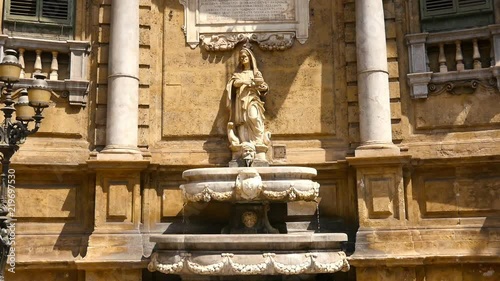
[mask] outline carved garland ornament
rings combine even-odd
[[[348,271],[350,267],[344,252],[337,252],[340,259],[331,263],[321,263],[317,261],[317,254],[313,253],[308,253],[304,256],[308,258],[305,262],[296,265],[279,263],[275,259],[276,253],[264,253],[262,262],[255,264],[241,264],[233,261],[234,254],[230,253],[221,253],[221,261],[207,265],[203,265],[192,261],[190,253],[182,253],[180,261],[170,264],[163,264],[158,259],[158,253],[154,253],[148,266],[148,270],[152,272],[157,271],[167,274],[177,274],[187,270],[190,273],[201,275],[252,275],[271,274],[292,275],[308,273],[332,273],[340,271]]]
[[[277,191],[265,190],[266,186],[263,184],[262,189],[255,198],[248,197],[242,198],[244,199],[259,200],[257,199],[266,200],[279,201],[283,200],[294,201],[302,200],[307,201],[315,201],[319,194],[319,184],[315,182],[311,182],[311,187],[306,190],[297,190],[292,183],[288,189],[281,191]],[[208,202],[213,200],[216,201],[227,201],[241,197],[240,193],[239,183],[233,186],[233,190],[222,192],[213,190],[207,185],[201,192],[194,194],[187,193],[183,186],[181,186],[183,197],[189,202]]]

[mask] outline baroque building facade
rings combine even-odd
[[[266,81],[265,126],[272,134],[267,155],[270,166],[302,166],[315,168],[320,189],[318,202],[283,202],[270,205],[269,220],[281,232],[346,233],[348,238],[341,248],[347,255],[350,271],[327,274],[246,276],[167,275],[147,268],[160,245],[150,237],[166,234],[220,234],[232,213],[230,204],[214,202],[185,202],[179,186],[185,182],[181,175],[186,169],[227,166],[232,157],[226,134],[229,116],[224,91],[239,62],[238,54],[245,43],[237,41],[228,49],[215,51],[204,41],[188,42],[187,0],[125,0],[21,1],[3,0],[1,49],[17,49],[23,69],[20,86],[29,86],[34,72],[46,73],[54,94],[39,133],[29,137],[13,158],[16,186],[14,263],[7,265],[6,280],[144,281],[155,280],[240,280],[268,279],[414,281],[483,281],[500,279],[500,77],[500,1],[364,0],[296,0],[307,2],[307,38],[292,39],[278,51],[251,41],[255,61]],[[248,1],[242,1],[258,9],[265,1]]]

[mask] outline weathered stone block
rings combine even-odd
[[[38,185],[36,189],[32,187],[26,188],[21,185],[16,188],[16,217],[20,218],[43,219],[58,219],[72,220],[77,214],[76,208],[77,204],[77,192],[78,186],[54,184],[52,185]]]
[[[170,218],[182,215],[183,210],[184,206],[184,201],[181,190],[177,188],[175,189],[168,189],[163,189],[162,202],[162,217]]]

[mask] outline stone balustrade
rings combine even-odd
[[[90,42],[69,40],[63,41],[50,40],[16,37],[10,37],[6,35],[0,35],[0,52],[3,56],[4,49],[13,49],[17,51],[19,55],[19,61],[22,66],[21,77],[21,81],[15,86],[22,87],[29,87],[33,81],[35,75],[40,73],[46,75],[49,86],[62,97],[67,97],[71,105],[86,106],[89,85],[88,72],[88,63],[90,48]]]
[[[500,25],[491,25],[485,27],[445,32],[410,34],[406,36],[409,53],[410,70],[407,76],[411,90],[410,93],[412,98],[427,98],[429,94],[438,93],[445,91],[452,92],[455,84],[468,87],[474,89],[481,85],[485,87],[495,87],[500,88]]]

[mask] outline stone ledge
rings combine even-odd
[[[302,249],[300,250],[313,249],[339,249],[342,242],[346,242],[348,238],[346,233],[298,233],[296,234],[246,234],[212,235],[208,234],[202,235],[177,235],[173,234],[167,235],[153,235],[150,239],[151,242],[156,242],[159,249],[192,250],[228,251],[233,250],[243,251],[246,250],[281,250],[279,251]]]
[[[406,229],[362,230],[358,231],[357,235],[355,252],[349,259],[352,265],[359,266],[373,266],[377,265],[398,266],[409,266],[426,264],[466,263],[496,263],[500,262],[498,254],[500,250],[500,241],[497,236],[500,232],[500,228],[489,228],[490,232],[486,234],[484,228],[464,228],[422,229]]]

